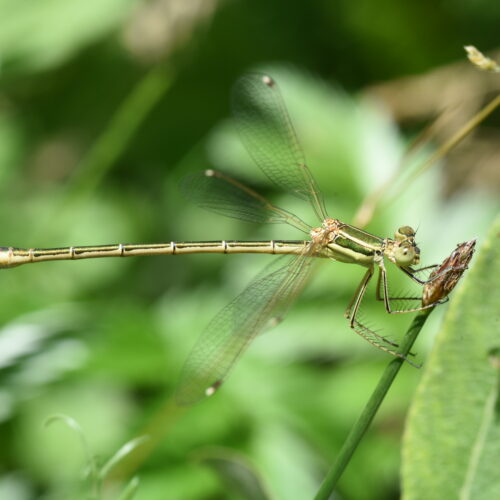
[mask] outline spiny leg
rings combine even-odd
[[[358,286],[344,314],[345,317],[349,319],[354,316],[360,304],[369,282],[374,274],[373,267],[369,267]],[[354,306],[354,314],[351,313]]]
[[[419,365],[414,363],[406,357],[395,350],[399,347],[399,345],[380,335],[364,325],[356,319],[358,311],[369,282],[373,276],[374,271],[372,267],[366,272],[347,308],[345,315],[350,321],[350,327],[359,335],[373,345],[381,350],[406,361],[413,366],[419,368]],[[408,354],[413,355],[413,353]]]
[[[417,269],[400,267],[398,268],[402,271],[414,281],[419,284],[424,286],[435,281],[435,280],[439,279],[453,271],[461,271],[461,266],[448,266],[426,280],[422,280],[415,275],[429,269],[435,269],[439,267],[438,265],[430,265]],[[421,297],[412,298],[414,297],[392,297],[388,296],[388,300],[398,300],[402,301],[407,300],[409,301],[414,300],[421,300]],[[447,297],[427,305],[426,308],[446,303],[450,299]],[[381,273],[380,273],[377,285],[376,296],[377,300],[382,300],[380,293]],[[390,313],[400,313],[417,311],[422,309],[404,309],[396,311],[387,311]]]
[[[440,266],[436,265],[430,265],[417,269],[413,269],[410,267],[398,267],[402,271],[414,281],[420,285],[424,285],[430,283],[452,271],[456,270],[458,271],[462,270],[460,266],[450,266],[445,268],[441,271],[427,280],[423,280],[417,277],[416,274],[429,269],[434,269]]]
[[[394,296],[387,295],[387,299],[389,303],[393,301],[405,301],[410,302],[412,301],[421,302],[423,297]],[[385,302],[384,293],[381,293],[382,286],[382,274],[380,271],[377,279],[376,292],[375,291],[376,300],[380,301]],[[391,314],[414,312],[421,310],[420,308],[409,308],[393,310],[392,309],[388,310],[385,310]],[[445,298],[432,304],[432,305],[436,305],[445,303],[450,299]],[[438,266],[434,265],[414,271],[419,272],[426,269],[436,267]]]
[[[387,313],[392,314],[398,314],[403,313],[416,312],[424,310],[435,306],[436,303],[429,304],[424,306],[420,306],[408,309],[392,310],[390,303],[391,300],[421,300],[421,298],[398,298],[390,297],[388,287],[387,273],[384,262],[382,257],[377,263],[379,267],[379,281],[377,285],[377,293],[379,293],[379,289],[380,281],[381,279],[382,285],[383,299],[385,308]],[[403,269],[410,277],[413,274],[401,267],[402,271]],[[412,277],[419,282],[418,278]]]
[[[439,267],[437,264],[422,267],[418,269],[406,268],[399,268],[406,274],[419,284],[424,285],[430,281],[434,281],[434,277],[430,280],[422,280],[416,277],[416,274],[420,273],[427,270],[432,269]],[[377,279],[376,294],[376,300],[380,301],[384,301],[383,294],[381,294],[381,286],[382,282],[381,278],[382,274],[380,272]],[[398,300],[403,301],[405,300],[410,301],[421,301],[423,297],[396,297],[388,296],[388,301],[394,301]],[[439,274],[441,277],[442,273]]]
[[[376,291],[376,300],[380,301],[384,301],[384,295],[381,291],[382,280],[381,278],[382,274],[379,272],[377,280]],[[397,297],[389,296],[387,297],[389,301],[394,301],[399,300],[416,301],[421,301],[423,297]]]
[[[416,368],[422,367],[412,361],[407,357],[397,352],[396,350],[399,346],[399,344],[393,342],[382,336],[378,334],[361,323],[357,321],[352,327],[355,332],[366,340],[371,344],[381,350],[393,356],[398,357],[402,359],[410,364]],[[415,356],[414,352],[407,353],[411,356]],[[384,343],[390,345],[392,348],[387,347]],[[380,342],[374,338],[375,337],[381,340]]]
[[[370,267],[366,272],[354,294],[346,310],[344,315],[349,321],[350,326],[355,332],[373,345],[387,352],[393,352],[392,350],[384,346],[383,343],[387,344],[394,348],[398,348],[398,344],[393,342],[386,338],[378,334],[361,323],[356,318],[357,314],[368,285],[374,273],[373,267]]]

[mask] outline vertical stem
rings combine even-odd
[[[106,174],[116,163],[127,147],[130,141],[172,84],[174,78],[172,72],[162,64],[150,69],[126,97],[115,112],[108,124],[81,162],[75,175],[71,181],[68,191],[68,197],[86,194],[94,189]]]
[[[327,500],[330,496],[343,472],[347,466],[361,440],[369,427],[391,385],[405,360],[399,357],[395,357],[388,364],[378,384],[359,418],[352,428],[336,460],[326,476],[314,500]],[[403,340],[396,353],[406,357],[415,341],[426,320],[433,308],[429,308],[420,312],[414,319],[403,339]]]

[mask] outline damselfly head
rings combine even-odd
[[[398,265],[405,267],[418,264],[420,261],[420,250],[415,242],[415,230],[409,226],[402,226],[395,232],[394,241],[390,248],[390,253],[389,258]]]

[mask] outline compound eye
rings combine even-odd
[[[410,265],[414,262],[416,255],[415,248],[410,244],[403,242],[395,251],[395,260],[398,265],[406,266]]]
[[[412,227],[408,226],[403,226],[399,228],[398,229],[395,234],[395,240],[398,241],[402,241],[407,239],[414,238],[416,234],[415,230]]]

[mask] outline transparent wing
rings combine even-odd
[[[203,333],[193,349],[184,367],[176,395],[177,402],[181,405],[189,405],[215,392],[222,383],[235,363],[243,353],[255,336],[268,327],[277,323],[288,310],[291,304],[302,289],[310,273],[313,259],[308,257],[314,250],[311,244],[306,253],[295,257],[289,263],[263,276],[259,275],[246,289],[223,309],[219,313],[211,322]]]
[[[233,91],[232,102],[233,111],[242,140],[250,155],[272,182],[299,198],[310,202],[319,218],[323,220],[327,217],[322,196],[311,173],[308,168],[303,154],[277,84],[269,76],[256,73],[252,73],[243,76],[236,83]]]
[[[198,172],[187,176],[181,181],[180,188],[186,197],[200,207],[225,216],[256,223],[287,223],[308,234],[310,227],[298,217],[283,209],[279,208],[251,189],[239,182],[219,172],[212,170],[208,170],[204,172]]]

